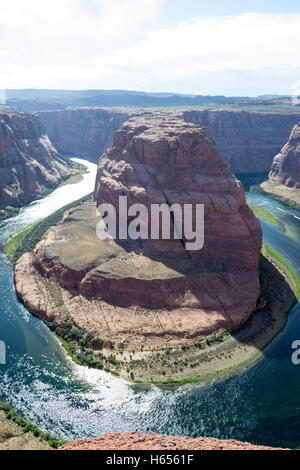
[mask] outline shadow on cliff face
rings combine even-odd
[[[276,315],[279,314],[285,315],[291,307],[298,301],[293,290],[282,273],[261,253],[259,265],[261,293],[257,303],[257,307],[246,323],[239,328],[236,332],[232,331],[231,335],[241,342],[251,345],[252,338],[247,335],[243,335],[243,331],[248,331],[251,324],[257,322],[257,317],[263,320],[266,327],[270,326],[276,322]],[[221,274],[226,272],[226,266],[221,264],[217,265],[214,263],[204,263],[200,266],[199,261],[191,259],[182,259],[171,257],[154,256],[150,253],[147,253],[147,257],[155,263],[161,263],[170,269],[181,274],[183,276],[190,276],[197,275],[201,278],[201,274],[205,275],[210,273]],[[138,255],[143,248],[141,239],[136,245],[116,239],[115,242],[121,246],[129,254],[134,252]]]
[[[100,294],[102,299],[111,304],[126,308],[136,306],[152,310],[161,309],[168,311],[174,309],[183,309],[182,316],[187,309],[194,312],[199,311],[199,322],[201,323],[201,311],[208,324],[207,331],[211,330],[210,325],[218,315],[218,325],[215,329],[229,328],[234,329],[246,321],[256,306],[256,302],[260,291],[258,278],[253,271],[245,264],[242,269],[208,260],[205,254],[202,260],[198,252],[194,259],[182,248],[178,256],[157,256],[145,250],[140,240],[139,243],[124,242],[117,239],[110,243],[122,249],[122,254],[98,266],[94,272],[87,276],[93,289],[88,294],[92,297],[96,297]]]
[[[238,180],[242,182],[244,189],[244,191],[249,191],[252,186],[254,186],[258,185],[262,183],[268,179],[268,172],[263,172],[259,173],[236,173],[235,175]]]
[[[134,253],[137,255],[143,255],[154,263],[159,263],[163,265],[168,269],[179,275],[186,276],[200,274],[215,274],[227,271],[226,270],[226,264],[211,262],[205,259],[201,260],[199,256],[195,257],[185,250],[183,240],[168,240],[169,243],[175,242],[181,249],[177,250],[177,256],[175,251],[174,255],[169,254],[159,255],[160,254],[155,255],[145,248],[142,240],[138,240],[134,242],[116,239],[113,241],[129,254]],[[157,242],[166,242],[166,240],[157,240]],[[154,278],[157,273],[153,270],[153,274]]]
[[[141,245],[137,243],[134,251],[129,243],[116,240],[100,240],[97,236],[96,227],[100,217],[96,217],[95,204],[89,201],[69,212],[51,235],[34,252],[34,267],[43,277],[59,284],[61,288],[68,290],[73,297],[80,294],[89,301],[99,299],[114,307],[145,309],[153,310],[153,317],[159,311],[164,319],[173,310],[178,317],[179,324],[188,315],[193,316],[195,325],[204,325],[205,331],[212,332],[212,325],[216,324],[215,330],[236,328],[248,319],[255,306],[259,291],[258,276],[245,268],[240,270],[214,263],[204,258],[202,263],[187,257],[150,257],[140,252]],[[200,333],[187,326],[187,337],[196,337]]]

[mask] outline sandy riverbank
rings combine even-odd
[[[273,182],[269,180],[262,183],[258,186],[258,191],[254,189],[254,192],[261,192],[286,204],[296,208],[300,208],[300,189],[291,188],[281,184]]]

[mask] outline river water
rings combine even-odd
[[[264,352],[262,358],[254,365],[232,376],[207,383],[181,386],[174,390],[150,385],[146,386],[131,384],[102,371],[98,371],[75,365],[69,361],[56,338],[40,320],[32,316],[18,300],[14,289],[12,268],[6,256],[0,253],[0,338],[7,344],[7,365],[0,365],[0,398],[13,405],[25,418],[30,419],[43,430],[63,439],[73,439],[97,436],[106,432],[133,430],[162,433],[171,435],[210,436],[221,438],[232,438],[259,444],[295,447],[300,445],[300,367],[291,363],[291,343],[300,338],[300,305],[296,306],[290,315],[287,327]],[[265,208],[280,220],[280,228],[262,220],[264,240],[285,257],[300,277],[300,213],[264,196],[247,194],[248,201]],[[96,166],[83,160],[90,172],[81,183],[62,187],[43,200],[31,204],[22,210],[19,215],[0,224],[0,244],[28,226],[63,206],[93,191]]]

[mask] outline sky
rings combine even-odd
[[[226,0],[25,0],[0,0],[0,88],[99,89],[122,89],[155,92],[167,92],[209,95],[252,96],[267,94],[291,94],[300,88],[300,0],[279,1],[275,0]]]

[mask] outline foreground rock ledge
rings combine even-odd
[[[147,434],[141,434],[137,432],[127,432],[125,433],[109,433],[94,439],[88,439],[76,441],[63,446],[59,450],[204,450],[283,450],[269,447],[253,445],[248,443],[241,442],[234,440],[221,440],[213,438],[191,438],[183,436],[175,437],[151,433]]]

